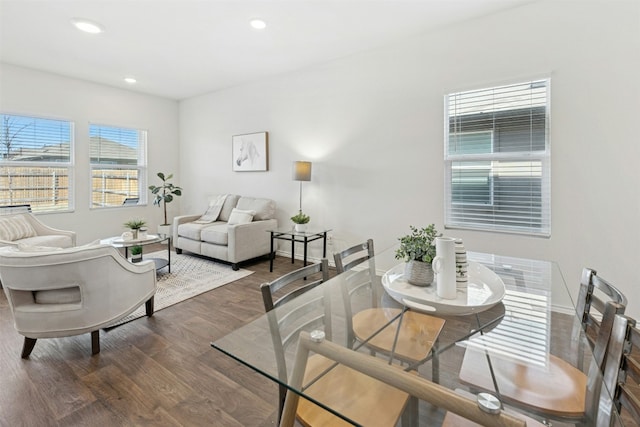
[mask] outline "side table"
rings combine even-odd
[[[285,240],[291,242],[291,262],[294,263],[295,255],[295,243],[303,243],[303,256],[304,266],[307,266],[308,243],[321,239],[323,240],[323,257],[326,257],[327,233],[332,229],[326,229],[319,231],[312,231],[298,232],[293,229],[278,229],[276,230],[268,230],[271,236],[270,245],[270,272],[273,272],[273,261],[275,256],[274,243],[275,240]]]

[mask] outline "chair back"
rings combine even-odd
[[[261,284],[262,297],[269,323],[275,354],[279,379],[281,383],[286,383],[288,379],[288,372],[285,355],[290,346],[296,343],[300,331],[324,330],[326,336],[330,340],[332,335],[330,318],[331,314],[330,297],[324,293],[309,293],[316,287],[329,279],[328,268],[328,260],[324,257],[320,263],[312,264],[293,271],[270,282]],[[280,384],[279,389],[280,400],[279,405],[279,415],[281,415],[287,388]],[[298,297],[295,307],[288,307],[285,303]]]
[[[579,293],[576,306],[576,313],[581,322],[580,324],[591,347],[596,363],[603,369],[608,343],[616,314],[624,314],[627,303],[627,299],[622,292],[598,275],[594,269],[584,268],[582,274]],[[579,361],[584,360],[581,356]],[[616,304],[607,304],[611,302]],[[582,349],[579,354],[582,355]]]
[[[351,269],[355,266],[364,262],[365,261],[374,257],[374,246],[372,238],[367,240],[367,241],[350,247],[338,253],[334,253],[334,259],[337,273],[340,274]]]
[[[601,390],[600,402],[597,422],[597,426],[612,426],[613,408],[620,412],[626,411],[635,421],[640,420],[640,389],[638,385],[640,381],[640,331],[636,327],[636,321],[628,316],[616,315],[614,320],[604,373],[604,386]]]

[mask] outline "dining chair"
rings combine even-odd
[[[346,314],[348,343],[352,348],[360,343],[375,352],[379,352],[409,363],[414,363],[423,360],[432,352],[432,380],[438,382],[438,354],[434,350],[437,346],[437,339],[445,323],[444,319],[409,310],[403,313],[401,308],[382,308],[379,303],[381,286],[375,286],[375,281],[380,280],[376,273],[374,257],[374,244],[372,238],[364,242],[353,246],[334,254],[334,258],[337,274],[347,273],[344,279],[343,296]],[[361,294],[368,294],[371,300],[364,304],[364,308],[359,309],[356,301]]]
[[[399,390],[418,399],[423,400],[439,408],[486,426],[495,426],[522,427],[530,425],[524,419],[504,411],[493,413],[483,411],[479,406],[477,400],[471,399],[454,391],[427,379],[403,370],[397,366],[386,363],[381,359],[340,346],[326,339],[311,338],[310,333],[305,331],[300,333],[293,370],[291,376],[290,383],[293,388],[298,389],[302,387],[308,371],[312,368],[312,358],[317,357],[322,357],[337,364],[367,377],[386,384],[395,390]],[[291,393],[287,396],[280,427],[293,427],[299,406],[305,401],[295,393]],[[375,406],[384,404],[382,400]],[[372,405],[371,411],[377,409]]]
[[[261,290],[272,336],[280,382],[287,383],[288,373],[285,355],[296,342],[301,331],[322,330],[328,339],[332,339],[331,300],[325,289],[314,289],[328,279],[328,259],[322,259],[320,263],[312,264],[291,272],[270,282],[261,284]],[[334,366],[333,362],[319,355],[313,355],[308,362],[308,369],[304,378],[305,384],[309,384],[305,393],[313,399],[330,407],[363,425],[395,426],[403,414],[409,396],[405,393],[365,375],[341,365]],[[295,411],[298,419],[304,426],[338,425],[351,425],[344,420],[306,399],[301,400]],[[283,412],[284,401],[287,394],[285,385],[279,385],[279,420]]]
[[[518,360],[515,354],[533,345],[528,342],[519,342],[520,338],[517,333],[509,338],[509,343],[504,342],[502,348],[489,352],[484,343],[487,337],[491,338],[495,331],[490,331],[479,337],[475,337],[467,341],[467,346],[460,371],[460,380],[474,389],[488,390],[498,395],[504,402],[523,407],[545,418],[580,422],[597,412],[597,400],[600,396],[599,389],[588,383],[588,376],[579,368],[545,350],[542,358],[536,359],[525,357],[526,361]],[[599,375],[603,373],[606,354],[616,314],[623,313],[625,308],[619,301],[627,302],[625,297],[610,284],[597,276],[593,270],[586,268],[582,275],[581,286],[602,288],[611,299],[607,301],[599,298],[597,303],[590,292],[580,292],[581,297],[592,303],[579,302],[580,313],[584,312],[580,324],[592,334],[593,348],[589,375]],[[525,308],[515,306],[507,309],[515,319],[504,318],[502,323],[512,322],[516,328],[518,323],[526,321],[528,316],[526,305],[520,305]],[[586,326],[587,319],[593,319]]]
[[[640,330],[636,328],[636,321],[632,318],[622,315],[615,315],[604,374],[604,386],[601,392],[601,410],[598,414],[600,425],[610,426],[613,411],[608,411],[607,408],[615,408],[626,420],[627,416],[635,421],[636,425],[640,425]],[[607,406],[608,398],[611,404]]]

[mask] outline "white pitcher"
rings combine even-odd
[[[450,237],[436,237],[435,241],[436,251],[436,256],[433,260],[432,265],[433,269],[436,274],[436,292],[439,297],[446,299],[456,299],[456,290],[455,251],[455,239]]]

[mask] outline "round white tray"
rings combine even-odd
[[[505,294],[505,285],[501,278],[488,268],[476,262],[470,262],[468,268],[468,284],[466,288],[458,288],[456,299],[444,299],[437,296],[436,291],[436,282],[429,286],[423,287],[409,284],[404,277],[404,263],[399,264],[387,271],[382,277],[382,284],[387,293],[398,302],[410,308],[427,313],[437,313],[443,315],[464,315],[481,312],[490,308],[502,301]]]

